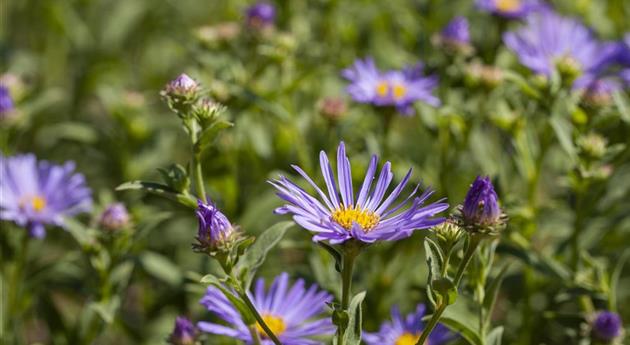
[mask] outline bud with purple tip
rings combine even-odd
[[[595,342],[606,344],[613,344],[620,339],[623,333],[623,327],[621,318],[617,313],[609,311],[602,311],[596,315],[592,323],[592,329],[591,336]]]
[[[192,345],[196,344],[197,334],[197,330],[194,324],[190,320],[185,317],[180,316],[176,318],[174,329],[168,339],[168,343],[175,345]]]
[[[469,24],[467,18],[460,16],[454,18],[447,24],[436,38],[435,43],[449,50],[467,55],[471,53],[473,49],[470,40]]]
[[[101,215],[99,223],[104,229],[111,231],[115,231],[123,229],[129,225],[130,221],[130,217],[128,212],[124,204],[120,203],[114,203],[109,205]]]
[[[498,202],[498,197],[491,182],[489,177],[484,177],[478,176],[471,186],[465,198],[464,203],[461,209],[461,219],[466,229],[476,232],[495,232],[502,223],[502,212]]]
[[[214,204],[205,204],[201,201],[198,201],[198,207],[196,213],[199,224],[197,238],[196,236],[197,243],[193,245],[194,249],[200,252],[209,253],[225,249],[227,250],[233,239],[235,239],[236,231],[225,215],[218,210]]]
[[[10,116],[14,109],[14,103],[8,88],[3,85],[0,85],[0,119],[6,118]]]
[[[199,85],[196,81],[186,74],[180,74],[178,77],[169,82],[161,92],[162,97],[166,100],[171,108],[179,113],[185,113],[185,107],[188,107],[195,102],[198,97]]]
[[[259,2],[247,8],[246,13],[246,22],[248,27],[255,29],[263,29],[268,28],[273,26],[275,21],[276,13],[275,7],[271,4],[266,2]]]

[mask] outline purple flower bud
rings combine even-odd
[[[468,23],[467,19],[461,16],[457,16],[450,21],[443,29],[441,32],[441,37],[444,43],[455,45],[469,45],[470,43],[469,23]]]
[[[14,109],[14,105],[13,100],[10,94],[9,89],[4,86],[5,85],[0,85],[0,119],[2,119],[8,117]]]
[[[166,97],[176,98],[191,99],[195,98],[196,94],[199,84],[187,74],[183,73],[173,80],[168,83],[163,91],[163,95]]]
[[[246,20],[248,26],[254,28],[259,29],[271,26],[274,24],[276,13],[275,7],[272,4],[264,2],[259,2],[249,7],[246,11]]]
[[[110,205],[109,205],[101,215],[99,223],[103,228],[107,230],[114,231],[122,229],[129,225],[130,217],[128,212],[124,204],[120,203],[115,203]]]
[[[610,342],[621,336],[622,332],[622,321],[620,317],[617,313],[608,311],[602,311],[597,315],[593,321],[592,328],[592,336],[598,340],[608,342]]]
[[[465,224],[469,225],[490,226],[498,224],[502,213],[498,203],[498,197],[490,180],[489,177],[482,177],[478,176],[470,188],[465,198],[462,210],[462,214]]]
[[[234,232],[234,228],[225,215],[220,212],[214,204],[205,204],[201,201],[198,201],[198,207],[196,213],[199,223],[197,239],[198,243],[194,245],[195,249],[202,252],[211,251],[226,243],[232,236]]]
[[[175,325],[173,331],[169,337],[168,340],[169,343],[175,345],[191,345],[195,344],[197,336],[197,330],[194,324],[190,320],[185,317],[180,316],[176,318]]]

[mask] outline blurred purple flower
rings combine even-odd
[[[429,228],[444,221],[444,218],[433,218],[433,216],[447,209],[449,204],[439,202],[423,207],[423,203],[434,193],[428,188],[420,197],[415,197],[418,187],[413,190],[406,199],[392,207],[411,177],[411,169],[391,193],[384,200],[388,187],[393,179],[390,162],[385,163],[378,178],[375,189],[370,193],[371,186],[376,172],[378,158],[375,154],[371,160],[362,186],[355,200],[350,163],[345,151],[345,146],[342,141],[338,146],[337,157],[338,185],[335,181],[332,168],[324,151],[320,151],[320,163],[322,172],[328,191],[328,195],[318,187],[308,175],[298,166],[291,166],[316,190],[322,202],[282,175],[276,180],[269,182],[279,191],[277,195],[289,203],[274,210],[278,214],[292,214],[295,221],[304,228],[315,233],[314,242],[328,240],[330,244],[338,244],[353,239],[367,243],[378,241],[393,241],[408,237],[416,230]],[[397,212],[402,208],[413,198],[411,204],[405,211]]]
[[[422,320],[426,313],[426,308],[424,304],[419,304],[414,312],[403,317],[397,307],[393,307],[391,313],[391,321],[384,322],[378,332],[371,333],[367,332],[363,334],[363,339],[367,345],[415,345],[419,338],[424,328],[424,323]],[[429,336],[427,344],[434,345],[443,345],[454,339],[457,336],[439,323]]]
[[[129,225],[130,217],[128,212],[124,204],[120,203],[113,203],[106,208],[101,215],[99,223],[106,229],[112,231],[119,230],[124,228]]]
[[[225,215],[218,210],[214,204],[205,204],[199,199],[196,213],[199,225],[198,226],[198,234],[196,238],[197,242],[194,246],[195,250],[204,251],[213,250],[222,244],[232,236],[234,232],[234,228]]]
[[[194,345],[196,341],[197,335],[197,330],[194,324],[187,318],[179,315],[176,319],[174,328],[171,334],[168,339],[168,343],[175,345]]]
[[[276,14],[276,10],[273,4],[265,2],[259,2],[247,8],[246,13],[246,19],[247,25],[253,28],[259,28],[257,29],[268,27],[273,25],[275,21]]]
[[[543,0],[477,0],[476,3],[477,7],[481,10],[487,12],[503,17],[513,19],[519,19],[524,18],[533,12],[544,10],[548,8],[548,6]]]
[[[461,16],[457,16],[452,19],[442,30],[440,36],[442,41],[450,45],[455,46],[470,46],[470,39],[469,24],[466,18]]]
[[[618,313],[607,311],[601,311],[595,318],[593,322],[592,327],[593,337],[601,341],[610,342],[621,336],[623,329],[622,321]]]
[[[611,101],[614,93],[623,89],[622,81],[619,77],[609,76],[587,76],[577,81],[574,85],[574,88],[583,91],[582,97],[589,105],[603,106],[609,104]]]
[[[79,213],[90,211],[92,204],[91,191],[86,184],[84,176],[79,173],[74,173],[75,165],[72,161],[60,166],[51,164],[46,161],[38,161],[33,154],[27,154],[10,157],[0,156],[0,213],[0,219],[13,221],[20,226],[27,228],[31,236],[41,238],[45,236],[45,230],[44,225],[64,226],[64,219]]]
[[[466,224],[485,226],[491,226],[498,223],[502,213],[498,203],[498,197],[491,182],[489,177],[484,177],[478,176],[471,186],[465,198],[462,210],[462,215],[463,219]]]
[[[423,68],[421,64],[400,71],[394,70],[383,73],[378,70],[371,58],[356,60],[352,67],[342,70],[342,76],[350,82],[347,91],[356,102],[367,103],[379,106],[395,106],[403,115],[410,115],[412,111],[412,104],[416,101],[421,101],[433,106],[440,106],[440,100],[431,94],[438,84],[436,77],[423,75]]]
[[[528,17],[525,26],[514,32],[505,33],[503,39],[508,48],[516,53],[521,63],[526,66],[534,72],[550,77],[554,69],[578,76],[596,74],[613,61],[618,49],[616,44],[600,42],[587,27],[577,20],[563,17],[551,11],[545,11]]]
[[[14,103],[8,88],[3,85],[0,85],[0,119],[4,118],[10,115],[11,113],[14,109]]]
[[[325,344],[310,338],[334,334],[335,328],[328,317],[320,318],[326,308],[326,303],[332,302],[332,296],[326,292],[319,289],[317,285],[312,285],[306,290],[304,281],[300,278],[290,287],[287,272],[275,278],[268,292],[265,294],[265,283],[263,279],[258,279],[255,285],[254,293],[247,293],[265,322],[283,345],[307,345]],[[237,310],[218,288],[210,286],[200,303],[221,319],[229,324],[229,326],[203,321],[198,323],[199,329],[208,333],[228,336],[243,341],[248,344],[253,344],[250,332]],[[268,337],[260,325],[256,325],[263,345],[274,345]]]

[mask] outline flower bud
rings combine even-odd
[[[465,198],[463,206],[461,210],[461,217],[466,228],[476,232],[484,232],[488,230],[491,232],[496,231],[494,228],[502,224],[502,212],[498,202],[498,197],[491,182],[489,177],[482,177],[478,176],[471,186]]]
[[[182,74],[168,83],[162,91],[161,94],[172,109],[180,112],[184,111],[183,107],[191,104],[198,98],[199,84],[186,74]]]
[[[0,119],[4,119],[10,117],[14,111],[14,103],[8,88],[3,85],[0,85]]]
[[[618,313],[607,311],[603,311],[596,315],[592,322],[591,329],[591,336],[595,343],[613,344],[621,338],[623,334],[623,327],[621,318]]]
[[[577,145],[586,158],[593,159],[600,159],[606,154],[607,148],[607,140],[599,134],[595,133],[590,133],[580,137],[577,141]]]
[[[195,31],[195,35],[201,42],[206,44],[211,47],[219,43],[228,42],[236,38],[241,32],[241,28],[238,23],[232,22],[226,22],[211,26],[203,26],[199,28]]]
[[[432,232],[434,232],[440,244],[445,247],[452,247],[456,243],[457,243],[463,234],[463,232],[459,225],[455,222],[450,219],[432,228]]]
[[[198,207],[196,213],[199,224],[198,228],[197,243],[192,246],[197,252],[211,253],[217,251],[227,251],[237,237],[236,231],[225,215],[220,212],[214,204],[205,204],[201,201],[198,201]]]
[[[272,4],[264,2],[260,2],[249,7],[246,11],[246,23],[248,27],[256,30],[260,30],[269,28],[273,26],[275,21],[276,13],[275,7]]]
[[[593,107],[603,107],[607,106],[611,104],[613,100],[613,96],[614,92],[622,89],[621,85],[613,80],[603,79],[595,80],[587,85],[582,94],[582,100],[585,105]]]
[[[469,24],[466,18],[459,16],[452,19],[443,29],[438,35],[434,37],[433,42],[435,45],[443,47],[450,51],[451,51],[465,55],[471,55],[473,48],[470,42]]]
[[[582,73],[581,65],[578,61],[573,58],[569,56],[566,56],[557,60],[556,64],[556,68],[561,77],[563,82],[567,85],[571,85]]]
[[[347,105],[344,99],[335,97],[326,97],[320,101],[318,106],[320,114],[325,118],[332,121],[336,121],[342,117],[346,113],[347,109]]]
[[[196,339],[198,334],[197,330],[195,326],[190,320],[185,317],[180,316],[176,318],[176,319],[174,328],[168,339],[168,343],[175,345],[193,345],[197,343]]]
[[[194,104],[192,111],[193,114],[198,120],[201,124],[205,124],[218,116],[221,112],[225,110],[224,106],[208,98],[203,98]]]
[[[475,86],[480,85],[488,89],[492,89],[500,85],[503,80],[504,75],[503,71],[499,68],[493,66],[485,65],[478,63],[471,63],[466,69],[466,80],[471,86]]]
[[[124,204],[120,203],[113,203],[107,207],[100,217],[99,224],[105,229],[111,231],[115,231],[123,229],[129,225],[130,221],[130,217],[128,212]]]

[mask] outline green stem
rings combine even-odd
[[[254,324],[248,327],[250,328],[249,329],[250,333],[253,340],[253,344],[256,345],[261,345],[261,342],[259,334]]]
[[[341,271],[342,281],[341,306],[342,311],[347,313],[349,304],[354,264],[357,254],[350,252],[344,254],[343,260],[342,273]],[[343,345],[344,342],[343,335],[345,331],[345,327],[339,327],[337,331],[337,345]]]
[[[7,316],[9,320],[9,324],[12,324],[7,334],[13,333],[16,341],[20,340],[21,332],[21,326],[20,324],[22,311],[20,307],[23,278],[27,260],[30,237],[24,230],[23,232],[19,251],[17,254],[17,262],[15,263],[14,270],[12,273],[10,284],[8,287],[8,311]]]
[[[575,193],[576,202],[575,205],[575,217],[573,229],[571,236],[571,267],[573,270],[575,276],[579,268],[580,262],[580,235],[582,231],[583,216],[581,210],[582,199],[580,190],[576,190]]]
[[[267,325],[262,317],[250,299],[245,292],[238,288],[237,292],[246,305],[251,311],[259,324],[266,334],[272,341],[276,345],[283,345],[280,341]]]
[[[200,154],[195,147],[198,139],[197,134],[196,125],[194,124],[189,126],[188,127],[193,147],[192,152],[193,157],[192,164],[193,175],[195,181],[197,194],[204,203],[207,203],[205,188],[201,163],[200,160]]]
[[[448,305],[442,301],[441,301],[438,307],[427,324],[422,333],[416,345],[422,345],[426,344],[428,338],[431,333],[436,326],[443,313]]]

